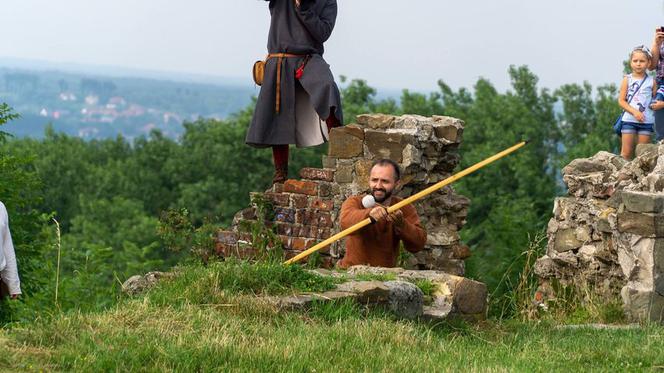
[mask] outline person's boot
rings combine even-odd
[[[334,115],[330,115],[325,121],[327,126],[328,132],[329,133],[334,128],[342,126]]]
[[[276,145],[272,147],[273,153],[273,160],[275,171],[273,179],[273,184],[285,182],[288,176],[288,163],[289,145]]]
[[[275,166],[275,171],[273,179],[273,184],[281,183],[285,182],[288,176],[288,170],[287,166],[278,166],[280,167]]]

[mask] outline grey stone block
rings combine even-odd
[[[622,191],[622,201],[628,211],[635,212],[656,213],[660,213],[664,211],[664,193],[653,193],[637,191]]]

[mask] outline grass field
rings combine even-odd
[[[15,325],[0,331],[0,370],[15,371],[335,371],[552,371],[595,370],[612,371],[664,369],[664,329],[653,324],[629,329],[601,330],[585,328],[565,329],[548,322],[490,321],[478,324],[453,323],[431,324],[396,319],[382,311],[368,310],[348,302],[315,306],[308,313],[281,313],[255,295],[285,293],[313,288],[326,288],[330,285],[301,270],[262,268],[266,275],[258,275],[253,266],[220,265],[209,268],[197,267],[183,270],[177,279],[168,281],[144,296],[123,300],[113,309],[91,314],[69,313]],[[287,277],[292,285],[274,285]]]

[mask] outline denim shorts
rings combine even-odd
[[[654,133],[653,127],[653,123],[643,123],[627,122],[623,121],[622,126],[621,133],[626,134],[650,135]]]

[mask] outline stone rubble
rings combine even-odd
[[[554,281],[564,285],[589,286],[598,294],[622,298],[625,314],[633,321],[664,321],[664,145],[638,144],[635,159],[629,162],[616,155],[602,151],[589,158],[575,160],[562,169],[563,179],[568,188],[568,196],[556,198],[547,230],[548,241],[546,255],[538,259],[534,269],[540,280],[540,293],[551,294]]]
[[[486,285],[482,283],[439,271],[428,270],[422,271],[405,269],[362,266],[352,266],[345,272],[338,272],[321,269],[311,270],[316,274],[338,278],[343,277],[350,280],[339,285],[334,290],[318,294],[305,294],[290,296],[269,298],[270,302],[285,310],[307,310],[315,302],[335,301],[341,299],[352,299],[360,304],[372,306],[382,305],[399,317],[410,319],[422,319],[430,321],[440,321],[452,318],[459,318],[472,321],[486,319],[488,295]],[[414,284],[423,280],[430,281],[435,289],[430,300],[425,304],[424,293]],[[369,281],[356,279],[368,276],[396,277],[396,280],[382,281],[373,280]]]

